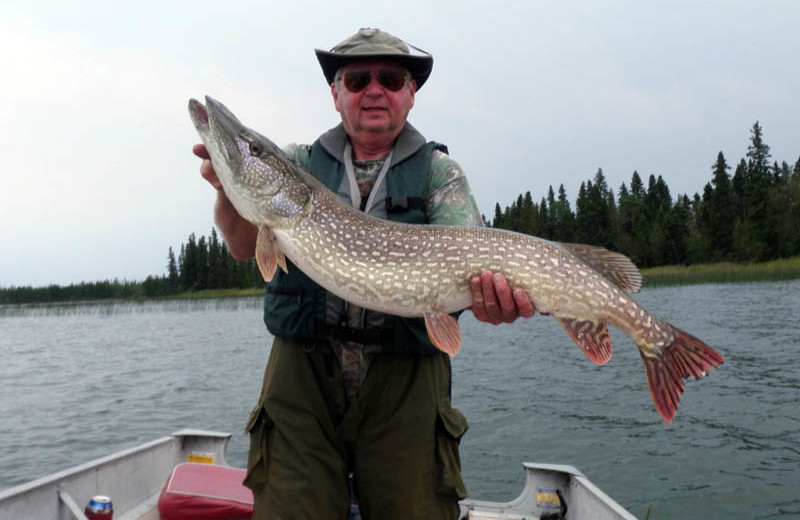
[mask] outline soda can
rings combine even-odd
[[[113,516],[113,503],[109,496],[97,495],[92,497],[86,507],[84,512],[88,520],[112,520]]]

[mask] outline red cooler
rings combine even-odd
[[[188,518],[195,520],[250,520],[252,516],[253,498],[250,489],[241,484],[246,474],[245,470],[216,465],[193,463],[183,463],[176,466],[162,491],[158,501],[158,509],[161,520],[184,520]]]

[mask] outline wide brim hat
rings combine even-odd
[[[385,59],[396,62],[407,69],[416,83],[418,91],[426,81],[431,73],[433,65],[433,56],[412,45],[410,46],[421,54],[411,54],[408,44],[399,38],[378,29],[368,28],[362,28],[356,34],[334,46],[330,51],[314,49],[326,80],[329,85],[333,83],[337,70],[346,65],[360,61]]]

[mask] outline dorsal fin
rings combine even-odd
[[[613,252],[602,247],[583,244],[565,243],[557,243],[562,247],[570,252],[588,264],[626,292],[633,293],[637,292],[641,289],[642,277],[638,269],[629,258],[619,253]]]

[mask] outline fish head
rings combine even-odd
[[[282,227],[306,214],[310,210],[311,191],[307,184],[299,181],[295,171],[297,167],[280,148],[267,138],[242,124],[230,110],[221,103],[207,96],[205,105],[192,98],[189,103],[189,111],[193,123],[207,149],[216,173],[228,198],[242,217],[257,225],[266,225],[270,227]]]

